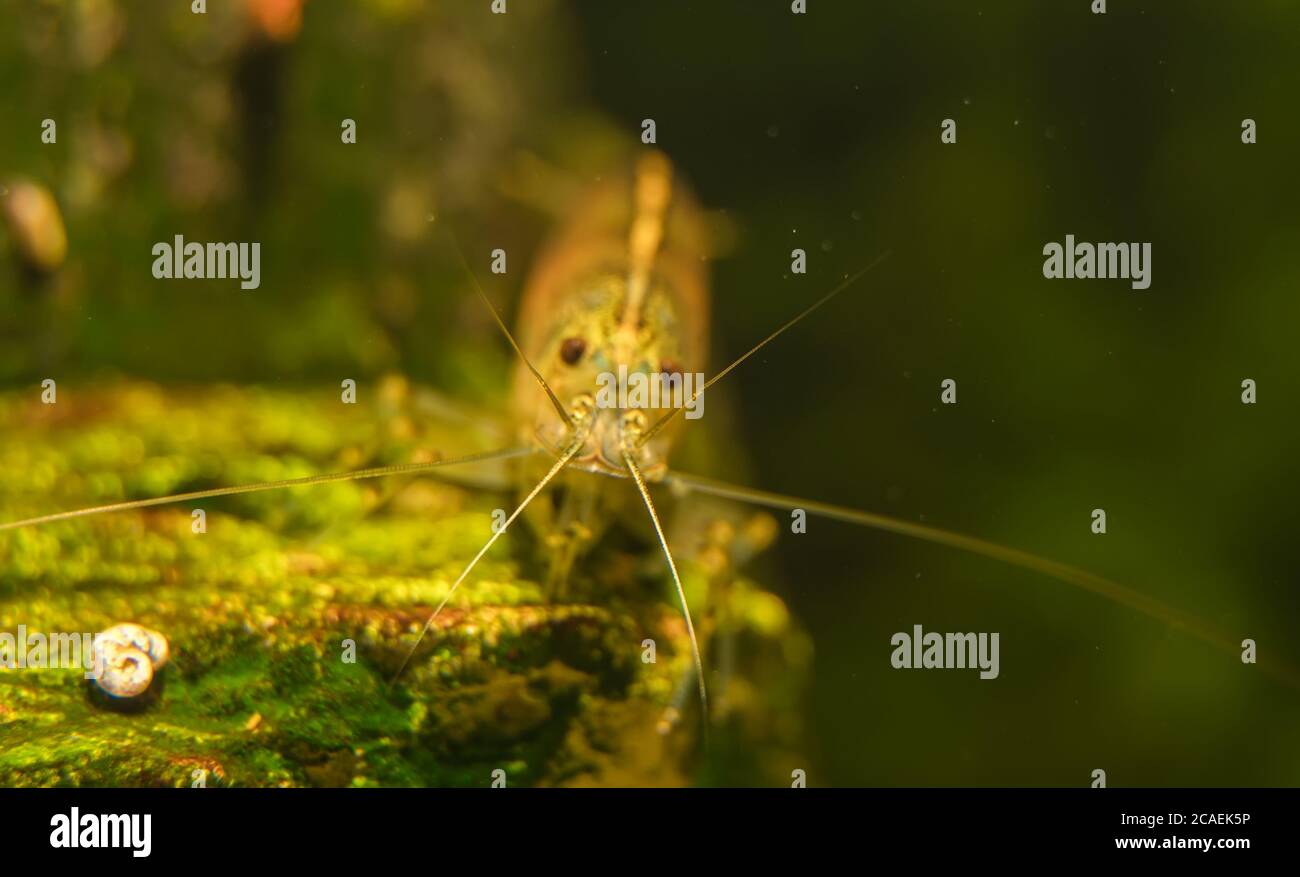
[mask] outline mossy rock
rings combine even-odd
[[[0,785],[32,785],[256,786],[489,785],[499,769],[510,785],[785,781],[799,765],[799,693],[810,650],[778,600],[736,574],[725,591],[739,661],[718,707],[710,745],[703,747],[694,711],[668,735],[656,729],[690,663],[684,629],[660,558],[628,534],[613,533],[579,567],[566,602],[550,602],[538,582],[547,569],[538,541],[520,525],[489,553],[439,617],[396,684],[389,684],[429,614],[489,535],[493,507],[513,504],[514,494],[473,489],[424,476],[336,483],[203,501],[207,531],[193,533],[192,503],[113,513],[0,533],[0,631],[95,633],[123,620],[142,624],[167,636],[173,657],[155,681],[156,698],[135,713],[105,709],[79,668],[0,670]],[[0,522],[106,502],[407,461],[434,453],[461,454],[492,430],[440,429],[418,416],[420,395],[393,380],[371,405],[344,405],[326,392],[234,388],[168,389],[132,382],[61,390],[57,404],[43,406],[36,391],[0,393]],[[704,595],[717,573],[685,550],[681,561],[689,592]],[[643,661],[645,639],[656,641],[656,661]],[[704,631],[713,613],[696,611]]]

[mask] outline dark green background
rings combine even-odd
[[[1120,2],[1095,17],[1088,2],[810,2],[808,16],[791,16],[787,1],[511,3],[509,16],[488,16],[487,3],[309,2],[299,37],[275,49],[250,41],[237,4],[212,0],[206,21],[178,3],[4,4],[0,40],[0,177],[29,176],[54,190],[70,230],[70,259],[58,276],[36,282],[0,265],[0,379],[10,388],[117,373],[172,382],[240,381],[318,388],[396,370],[475,402],[503,401],[510,362],[436,228],[395,234],[388,205],[403,198],[455,228],[472,261],[496,245],[512,252],[510,279],[489,286],[509,310],[546,219],[501,193],[501,178],[521,150],[589,178],[605,140],[635,136],[644,117],[706,206],[727,211],[737,241],[715,267],[714,370],[883,250],[883,266],[711,391],[740,413],[736,430],[691,426],[747,463],[753,485],[941,524],[1095,570],[1257,641],[1262,655],[1300,663],[1295,441],[1300,388],[1297,177],[1300,11],[1286,2]],[[813,520],[806,535],[787,534],[756,566],[812,631],[818,654],[811,694],[811,784],[1084,784],[1102,767],[1113,785],[1300,784],[1300,694],[1168,626],[1039,576],[924,544]],[[191,240],[261,240],[262,289],[242,293],[233,282],[154,282],[149,247],[180,232]],[[889,636],[919,623],[929,630],[1000,631],[1002,676],[891,670]],[[1045,281],[1041,248],[1069,233],[1084,241],[1151,241],[1154,282],[1142,292],[1121,281]],[[127,139],[132,157],[116,172],[97,166],[93,129]],[[115,10],[122,36],[102,59],[93,50],[97,10]],[[809,274],[789,277],[791,248],[810,252]],[[39,144],[40,119],[59,119],[59,145]],[[358,120],[358,145],[339,144],[340,118]],[[958,406],[937,404],[942,379],[958,381]],[[1109,534],[1090,534],[1092,508],[1108,510]],[[940,145],[941,119],[957,119],[958,144]],[[1240,121],[1258,121],[1259,144],[1240,143]],[[1259,404],[1241,405],[1240,382],[1257,380]]]

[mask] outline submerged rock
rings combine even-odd
[[[0,786],[488,786],[499,775],[510,785],[661,785],[789,782],[790,770],[807,764],[799,751],[800,693],[809,655],[806,639],[787,619],[783,604],[738,573],[724,585],[719,563],[694,556],[689,532],[705,532],[703,506],[675,509],[682,576],[692,594],[730,594],[721,617],[702,598],[696,606],[708,669],[724,667],[718,618],[725,616],[735,658],[729,680],[718,672],[709,751],[699,748],[700,720],[690,689],[674,732],[661,736],[656,728],[691,666],[689,642],[659,557],[619,530],[573,573],[570,602],[549,601],[542,583],[548,559],[524,530],[486,557],[435,623],[395,684],[390,684],[427,617],[489,533],[492,512],[504,499],[491,492],[407,476],[385,482],[348,482],[205,501],[207,528],[194,531],[191,503],[82,518],[0,533],[0,618],[23,618],[32,629],[97,631],[109,667],[102,683],[87,682],[80,672],[0,673]],[[408,461],[421,453],[469,452],[462,426],[423,416],[419,434],[391,434],[382,405],[345,412],[334,394],[234,388],[165,390],[141,382],[82,387],[49,418],[26,390],[0,394],[0,453],[16,463],[0,486],[0,522],[88,504]]]

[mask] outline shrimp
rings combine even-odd
[[[417,473],[493,460],[516,461],[519,490],[517,506],[492,533],[430,613],[392,679],[397,681],[438,617],[492,546],[521,516],[543,537],[551,553],[548,593],[562,600],[571,571],[614,519],[641,511],[648,519],[675,590],[691,649],[691,674],[706,735],[710,711],[701,639],[651,488],[664,486],[678,496],[704,495],[776,509],[798,509],[836,521],[881,530],[976,554],[1030,570],[1108,599],[1183,630],[1234,656],[1239,638],[1155,598],[1082,569],[982,539],[876,513],[731,484],[675,470],[670,462],[688,419],[681,416],[703,402],[703,394],[770,343],[854,285],[888,254],[878,257],[800,311],[720,371],[676,398],[632,398],[612,404],[597,391],[613,376],[620,392],[637,375],[676,388],[705,367],[710,313],[704,224],[700,210],[664,155],[653,150],[640,157],[632,174],[598,185],[536,259],[526,286],[516,331],[512,333],[465,262],[475,291],[518,356],[509,405],[517,445],[465,456],[125,501],[0,523],[0,531],[125,510],[304,485]],[[1300,674],[1280,662],[1260,660],[1260,667],[1298,688]],[[535,502],[550,487],[553,502]]]

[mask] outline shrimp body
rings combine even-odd
[[[708,283],[700,210],[684,187],[674,185],[667,158],[654,151],[638,161],[634,172],[596,184],[570,213],[571,220],[542,248],[525,287],[516,335],[521,349],[568,411],[589,413],[587,433],[567,470],[556,477],[550,503],[534,503],[524,517],[553,550],[550,580],[553,592],[563,587],[575,561],[635,495],[633,489],[590,476],[592,472],[626,479],[630,472],[623,453],[631,449],[647,481],[663,478],[681,421],[640,445],[633,434],[658,418],[671,400],[666,393],[652,400],[620,397],[627,405],[607,407],[598,389],[635,380],[702,373],[706,363],[709,310]],[[514,376],[510,411],[523,444],[538,445],[549,453],[524,461],[518,474],[521,491],[536,483],[551,458],[571,441],[571,429],[559,416],[526,364],[521,361]]]
[[[544,248],[535,263],[524,293],[516,336],[521,347],[566,407],[594,404],[602,375],[639,374],[650,377],[703,371],[706,364],[709,306],[706,262],[701,247],[701,218],[691,196],[679,185],[674,191],[670,164],[660,153],[649,153],[637,165],[635,175],[598,184],[573,213],[574,217]],[[519,363],[513,384],[511,410],[523,439],[554,449],[563,443],[568,431],[523,363]],[[584,448],[574,457],[573,466],[626,476],[622,452],[629,413],[649,406],[631,405],[598,412]],[[677,431],[667,428],[640,449],[642,468],[651,480],[663,474]]]

